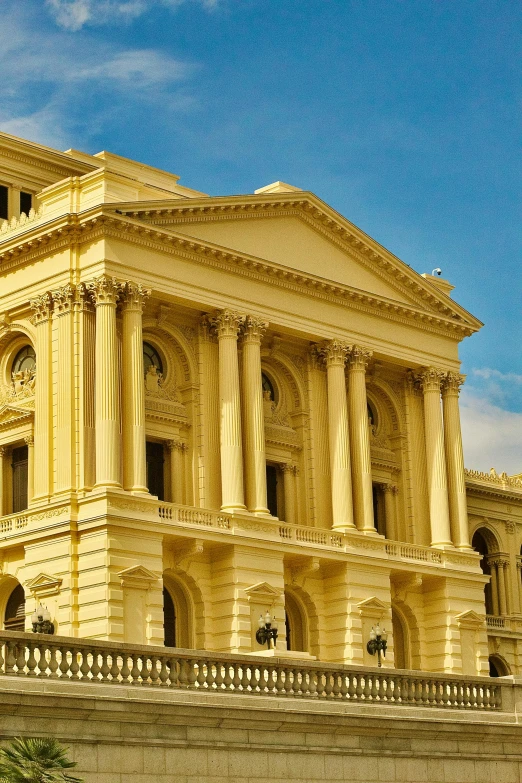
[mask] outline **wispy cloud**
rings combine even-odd
[[[86,26],[102,25],[116,21],[120,23],[130,21],[150,11],[156,4],[175,9],[187,2],[198,3],[206,9],[211,10],[217,7],[221,0],[46,0],[46,5],[56,23],[62,28],[69,31],[77,31]]]
[[[484,367],[471,369],[461,396],[461,413],[466,466],[474,469],[487,470],[494,466],[499,473],[505,470],[508,474],[519,473],[522,469],[522,375],[510,372],[502,372],[494,368]]]
[[[195,106],[194,96],[183,87],[200,68],[197,63],[180,60],[160,50],[129,48],[94,39],[84,32],[72,37],[60,30],[39,30],[28,15],[21,14],[14,4],[6,3],[10,11],[3,16],[0,52],[0,126],[4,131],[56,147],[75,146],[88,143],[88,139],[120,110],[130,111],[143,104],[158,106],[164,111],[184,112]],[[75,12],[81,16],[79,7]]]

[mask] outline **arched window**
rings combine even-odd
[[[149,370],[149,368],[154,367],[159,374],[163,374],[163,366],[161,358],[158,352],[150,343],[144,342],[143,345],[143,349],[144,371],[146,375]]]
[[[17,353],[13,361],[12,368],[12,373],[29,373],[31,376],[34,372],[36,367],[36,355],[32,345],[26,345]]]
[[[24,631],[25,627],[25,595],[22,585],[17,585],[12,592],[8,600],[6,607],[4,619],[4,630]]]
[[[193,648],[193,609],[185,590],[178,580],[172,577],[166,578],[166,584],[163,590],[164,618],[164,638],[166,646],[186,648]]]
[[[309,652],[309,647],[308,630],[305,610],[295,598],[289,592],[285,592],[286,630],[287,649],[297,651]]]
[[[485,537],[481,531],[477,530],[473,536],[472,541],[472,547],[481,554],[480,566],[483,574],[491,576],[491,568],[489,562],[489,556],[490,554]],[[493,594],[491,580],[484,587],[486,614],[491,615],[498,615],[498,594]]]

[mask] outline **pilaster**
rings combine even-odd
[[[35,458],[34,494],[33,501],[47,501],[52,493],[52,388],[51,334],[52,296],[48,292],[31,301],[31,307],[34,313],[33,320],[36,334],[35,349],[37,360],[37,368],[35,389],[34,460]]]
[[[182,504],[185,502],[184,492],[185,480],[185,453],[187,448],[185,443],[180,440],[167,440],[167,446],[170,452],[170,481],[171,499],[173,503]]]

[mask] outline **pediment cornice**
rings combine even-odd
[[[117,237],[160,252],[172,253],[197,263],[203,263],[248,277],[319,298],[397,322],[460,340],[478,330],[482,323],[455,305],[451,312],[448,303],[440,303],[451,315],[436,312],[427,304],[422,308],[370,293],[285,266],[179,233],[170,228],[153,225],[128,214],[122,215],[119,204],[98,207],[80,215],[71,214],[28,230],[9,240],[9,236],[0,237],[0,272],[22,264],[31,262],[73,242],[89,242],[105,236]],[[397,259],[397,263],[421,280],[419,287],[432,286]],[[172,201],[168,201],[169,209],[173,211]]]

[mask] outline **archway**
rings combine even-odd
[[[194,628],[192,603],[183,585],[173,576],[164,577],[163,600],[164,622],[164,644],[169,647],[194,648]]]
[[[17,631],[25,631],[25,594],[22,585],[17,584],[12,591],[7,601],[4,616],[4,630]]]
[[[296,651],[309,652],[309,635],[307,617],[305,608],[297,598],[287,591],[285,593],[285,611],[286,633],[287,649]]]
[[[407,621],[403,615],[396,607],[392,607],[392,622],[395,668],[402,669],[412,669],[410,649],[410,635]]]
[[[490,655],[489,658],[489,673],[490,677],[501,677],[510,675],[510,671],[509,667],[506,662],[501,656],[497,655]]]
[[[489,576],[490,580],[484,587],[485,604],[486,614],[496,616],[505,613],[505,608],[500,605],[505,602],[505,598],[500,595],[500,589],[504,588],[504,583],[499,586],[499,578],[504,580],[504,573],[502,569],[498,574],[494,562],[491,561],[491,556],[499,553],[499,544],[494,535],[489,529],[483,527],[476,530],[472,538],[472,546],[481,556],[480,566],[483,574]]]

